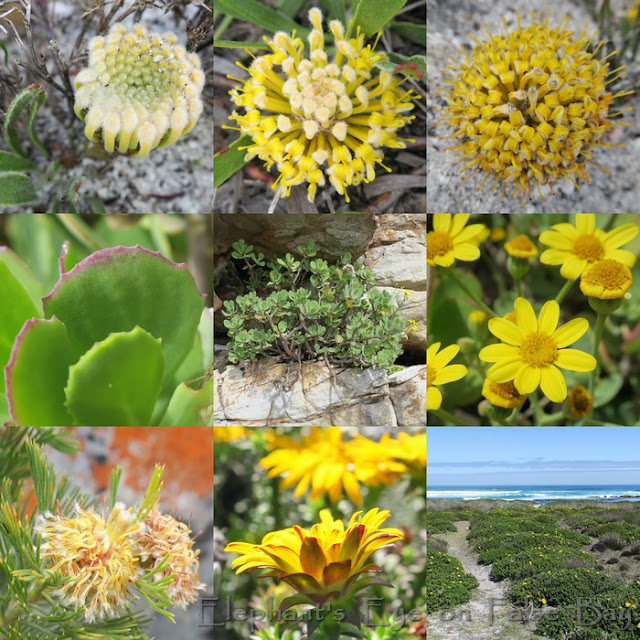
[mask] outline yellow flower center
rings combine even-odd
[[[535,247],[528,237],[524,235],[519,235],[508,243],[512,249],[524,251],[529,251],[536,248]]]
[[[449,235],[449,234],[437,231],[432,231],[427,234],[427,258],[432,259],[438,256],[446,255],[449,251],[453,249],[453,244]]]
[[[555,341],[549,336],[543,333],[535,332],[528,335],[524,340],[521,346],[521,353],[523,358],[530,366],[538,368],[551,365],[555,360],[557,353],[557,347]]]
[[[435,378],[436,376],[436,372],[433,368],[428,365],[427,366],[427,387],[435,386],[434,385]]]
[[[591,411],[593,405],[591,394],[581,385],[572,387],[568,400],[570,411],[573,417],[580,418],[587,416]]]
[[[491,391],[497,395],[508,400],[511,400],[515,398],[520,398],[521,394],[517,390],[515,386],[513,380],[505,383],[491,383]]]
[[[595,261],[601,259],[604,254],[604,247],[601,241],[592,234],[585,234],[580,236],[575,240],[572,251],[579,258],[589,261]]]
[[[601,286],[606,290],[615,290],[622,289],[630,281],[628,269],[622,264],[614,260],[607,259],[599,262],[591,267],[583,274],[582,279],[587,285],[592,285]]]

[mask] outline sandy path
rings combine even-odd
[[[510,604],[506,597],[508,581],[492,582],[489,577],[491,567],[477,565],[477,555],[472,549],[466,539],[470,523],[466,521],[455,523],[458,531],[436,535],[449,543],[448,553],[460,560],[466,572],[475,576],[479,583],[479,587],[473,591],[473,595],[470,601],[451,610],[437,612],[428,616],[427,624],[429,640],[487,640],[497,638],[512,640],[527,640],[534,637],[533,630],[536,623],[522,624],[519,611]]]

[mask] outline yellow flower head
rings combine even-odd
[[[248,436],[247,428],[243,427],[235,427],[214,427],[214,442],[235,442]]]
[[[522,234],[504,244],[504,248],[511,257],[523,259],[533,258],[537,256],[538,252],[537,248],[526,235]]]
[[[313,202],[318,187],[329,181],[338,193],[350,201],[346,188],[374,180],[376,164],[383,167],[383,147],[404,148],[407,139],[398,138],[398,131],[415,117],[407,115],[413,108],[415,95],[411,89],[405,90],[393,75],[383,70],[378,76],[373,73],[374,64],[388,59],[385,53],[374,51],[375,45],[365,45],[365,35],[357,28],[355,37],[347,38],[342,24],[335,19],[328,24],[335,40],[335,52],[331,60],[325,48],[322,11],[313,7],[308,14],[313,28],[308,38],[310,53],[305,57],[305,45],[301,38],[278,31],[271,39],[263,38],[273,52],[254,59],[247,71],[251,77],[245,81],[228,76],[244,84],[230,92],[233,101],[244,113],[233,112],[230,118],[237,121],[240,130],[253,138],[247,149],[247,158],[258,156],[269,170],[275,163],[280,173],[273,188],[279,185],[285,198],[295,184],[308,183],[308,199]]]
[[[232,567],[238,574],[246,570],[269,569],[262,577],[275,577],[287,583],[307,598],[310,603],[320,605],[351,597],[361,589],[373,582],[390,586],[384,581],[365,574],[383,571],[379,566],[367,562],[374,551],[403,539],[404,535],[400,530],[391,528],[380,528],[381,524],[389,518],[391,512],[375,508],[362,515],[362,511],[354,513],[346,530],[341,520],[334,521],[328,509],[320,511],[321,522],[313,525],[309,530],[296,526],[267,534],[259,545],[234,541],[226,546],[225,551],[241,555],[232,562]]]
[[[311,486],[311,499],[314,500],[327,493],[332,503],[337,503],[343,491],[355,505],[362,505],[360,482],[375,486],[389,483],[407,470],[406,465],[392,459],[380,449],[379,445],[370,441],[373,449],[380,450],[380,454],[373,455],[371,450],[364,456],[358,445],[354,446],[353,441],[343,441],[342,429],[335,427],[326,428],[312,427],[310,434],[298,439],[287,436],[278,436],[271,432],[266,434],[270,453],[260,461],[261,466],[268,470],[269,477],[285,476],[281,484],[284,490],[296,485],[294,496],[300,498]]]
[[[131,603],[132,597],[129,590],[138,576],[138,560],[127,537],[141,526],[135,522],[133,514],[118,502],[105,521],[99,514],[86,511],[77,506],[74,518],[46,513],[41,516],[35,530],[42,536],[41,557],[50,571],[59,572],[66,581],[52,593],[68,606],[82,608],[87,622],[115,617],[120,610]]]
[[[482,394],[492,405],[505,408],[513,408],[520,407],[525,401],[527,396],[519,393],[512,381],[501,383],[497,383],[485,378],[482,389]]]
[[[171,574],[176,574],[167,588],[167,593],[173,604],[183,609],[189,604],[196,601],[198,596],[197,592],[205,588],[204,584],[199,581],[198,574],[199,563],[198,559],[199,551],[194,551],[191,531],[187,525],[166,514],[161,514],[155,507],[145,519],[142,527],[131,536],[132,546],[145,569],[153,570],[162,563],[165,557],[169,557],[168,567],[157,574],[158,579],[168,578]]]
[[[487,322],[488,315],[484,311],[480,310],[475,310],[470,312],[468,316],[468,320],[471,325],[481,325]]]
[[[137,24],[129,31],[122,24],[115,24],[105,37],[99,36],[90,40],[88,67],[77,74],[74,80],[75,96],[75,114],[85,122],[85,134],[89,139],[102,144],[108,153],[116,152],[136,156],[145,156],[154,148],[171,144],[194,127],[203,109],[201,95],[205,78],[197,55],[188,53],[177,42],[176,35],[169,33],[162,35],[148,34],[144,26]]]
[[[503,383],[513,381],[518,393],[528,395],[540,387],[545,395],[554,402],[563,402],[567,396],[567,388],[565,380],[558,368],[584,372],[593,370],[597,365],[594,357],[579,350],[566,348],[585,334],[589,325],[586,319],[576,318],[558,328],[559,314],[559,305],[553,300],[544,304],[537,319],[531,304],[520,296],[515,302],[516,324],[502,318],[492,318],[489,322],[489,330],[504,343],[487,346],[480,351],[479,358],[484,361],[494,363],[487,373],[487,377],[493,382]]]
[[[461,348],[457,345],[450,345],[439,351],[441,344],[439,342],[431,345],[427,350],[427,410],[437,410],[441,407],[442,401],[442,395],[440,391],[436,386],[459,380],[465,376],[468,372],[467,367],[459,364],[449,365],[449,363],[458,353]]]
[[[606,232],[596,227],[596,219],[595,214],[577,214],[575,218],[575,226],[568,223],[562,223],[551,226],[551,230],[544,231],[540,236],[540,242],[551,247],[542,253],[540,260],[544,265],[561,265],[561,275],[568,280],[577,280],[589,265],[604,259],[613,259],[631,268],[635,262],[635,257],[631,252],[618,248],[634,239],[640,228],[635,224],[625,224]]]
[[[471,214],[433,214],[433,230],[427,234],[427,265],[434,266],[451,267],[456,259],[464,261],[474,261],[480,258],[480,251],[475,241],[487,228],[481,224],[476,224],[465,226]]]
[[[616,125],[608,118],[619,114],[608,112],[612,100],[629,92],[610,93],[607,88],[612,72],[608,63],[602,64],[593,50],[589,50],[592,40],[584,31],[577,36],[567,29],[567,22],[551,29],[547,17],[543,23],[532,14],[532,24],[524,29],[520,24],[512,31],[503,34],[495,35],[488,32],[488,39],[482,42],[475,39],[471,52],[460,51],[463,60],[449,66],[450,76],[447,80],[447,105],[443,119],[453,128],[454,150],[466,160],[463,171],[470,168],[486,173],[485,180],[493,175],[492,191],[501,182],[503,196],[508,183],[513,185],[512,196],[519,192],[530,196],[532,183],[536,184],[541,195],[540,185],[546,185],[565,177],[576,183],[577,177],[589,182],[589,174],[585,167],[595,146],[612,146],[603,141],[605,133]]]
[[[632,285],[632,277],[630,269],[624,264],[612,259],[604,259],[588,267],[582,275],[580,282],[580,289],[584,295],[595,298],[605,300],[612,300],[622,298]]]
[[[576,385],[571,388],[568,398],[568,403],[571,415],[575,418],[582,418],[589,415],[593,407],[593,399],[591,395],[583,385]]]

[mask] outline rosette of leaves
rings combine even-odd
[[[0,423],[8,421],[21,426],[147,426],[152,425],[193,426],[210,424],[213,400],[213,381],[207,371],[212,361],[212,315],[187,268],[139,246],[129,247],[118,246],[97,251],[75,265],[65,246],[60,261],[60,278],[47,296],[42,286],[18,256],[5,247],[0,247],[0,299],[12,302],[0,307],[0,364],[5,370],[0,384]]]
[[[368,367],[390,367],[402,351],[401,340],[404,325],[389,294],[373,288],[374,277],[371,271],[360,264],[351,265],[351,255],[345,253],[337,264],[329,264],[326,260],[317,258],[313,243],[298,247],[300,259],[291,254],[266,261],[263,254],[254,255],[252,246],[241,240],[233,244],[232,257],[244,261],[248,273],[247,294],[224,302],[223,312],[230,342],[229,361],[256,360],[259,355],[272,355],[286,361],[302,361],[323,358],[329,363],[345,366]]]

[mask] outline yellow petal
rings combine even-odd
[[[480,360],[487,362],[498,362],[504,359],[511,360],[520,358],[520,351],[518,347],[502,343],[500,344],[494,344],[483,348],[479,353]]]
[[[449,230],[449,236],[453,237],[460,233],[465,226],[470,217],[470,214],[454,214],[452,219],[452,223]]]
[[[559,304],[554,300],[550,300],[543,305],[538,318],[538,331],[547,335],[551,336],[554,332],[556,330],[559,318]]]
[[[502,361],[493,365],[487,372],[487,376],[491,381],[499,383],[509,382],[514,379],[518,371],[522,366],[522,361],[520,359],[512,361]]]
[[[534,310],[530,303],[524,297],[520,297],[515,300],[514,306],[516,317],[516,323],[524,335],[537,331],[538,325]]]
[[[568,251],[561,250],[555,248],[551,249],[548,249],[543,252],[540,257],[540,260],[542,264],[554,266],[561,265],[569,258],[570,254]]]
[[[437,370],[443,368],[459,353],[460,347],[454,344],[446,347],[442,350],[434,357],[433,357],[429,363],[432,367]]]
[[[557,349],[562,349],[575,342],[581,338],[585,334],[589,327],[589,324],[587,320],[583,318],[575,318],[560,327],[552,334],[552,338],[556,344]]]
[[[480,251],[478,247],[469,243],[465,243],[463,244],[455,245],[452,251],[448,255],[452,254],[454,258],[463,261],[474,261],[480,258]]]
[[[603,241],[606,248],[615,249],[630,241],[637,235],[640,230],[639,226],[635,224],[625,224],[610,231],[605,235]]]
[[[576,214],[575,223],[575,227],[579,234],[583,234],[587,235],[593,234],[596,226],[596,218],[595,214],[581,213],[583,214]]]
[[[451,214],[442,214],[434,214],[433,218],[433,222],[434,230],[444,233],[448,233],[451,226],[452,218]],[[469,214],[461,214],[466,215],[468,219]]]
[[[427,355],[426,359],[428,364],[431,364],[437,353],[441,345],[441,343],[440,342],[436,342],[429,346],[427,350]]]
[[[540,243],[544,244],[551,247],[556,250],[570,251],[573,246],[573,239],[565,234],[558,231],[548,230],[540,234],[539,239]]]
[[[580,276],[587,266],[587,261],[573,256],[571,256],[566,259],[561,268],[561,276],[567,279],[574,281]]]
[[[542,369],[541,374],[540,387],[545,396],[553,402],[561,403],[567,398],[567,387],[566,382],[562,374],[555,366],[551,365]]]
[[[591,355],[577,349],[562,349],[558,351],[555,363],[557,366],[568,370],[584,372],[592,371],[597,365],[596,359]]]
[[[541,369],[537,367],[532,367],[524,363],[519,369],[516,374],[514,381],[514,385],[520,394],[525,395],[532,393],[540,385]]]
[[[441,408],[442,401],[442,395],[438,388],[430,385],[427,389],[427,410],[435,411]]]
[[[524,338],[522,331],[517,325],[503,318],[491,318],[488,323],[488,327],[492,334],[494,335],[504,342],[514,345],[521,345]]]
[[[433,384],[438,385],[446,384],[461,379],[467,375],[468,371],[467,367],[463,365],[455,364],[446,367],[436,372],[435,378]]]

